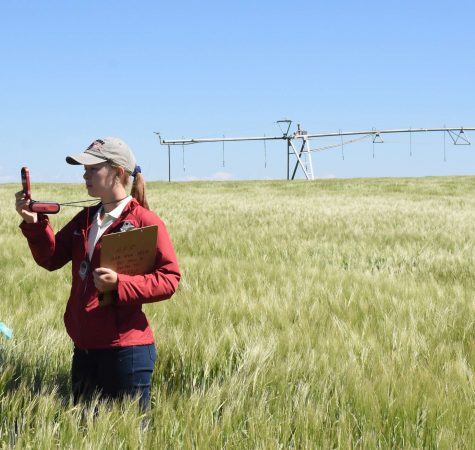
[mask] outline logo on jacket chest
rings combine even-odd
[[[131,230],[137,228],[131,222],[127,221],[125,221],[120,228],[120,232],[123,232]]]

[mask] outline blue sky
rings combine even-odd
[[[408,127],[475,126],[474,105],[475,62],[472,54],[475,43],[475,5],[467,0],[451,4],[437,1],[360,2],[324,1],[211,1],[194,2],[64,1],[1,1],[0,60],[0,182],[19,181],[20,166],[28,165],[33,182],[81,181],[82,168],[66,165],[64,156],[82,151],[97,137],[120,136],[132,146],[147,180],[167,180],[167,148],[160,145],[154,131],[160,131],[163,138],[274,135],[280,133],[274,121],[284,117],[292,119],[311,133]],[[317,178],[391,176],[472,175],[475,167],[475,146],[453,147],[447,137],[445,162],[442,133],[413,136],[411,157],[408,134],[387,136],[384,144],[376,145],[374,159],[371,140],[344,147],[344,160],[340,148],[314,154],[314,168]],[[263,144],[226,144],[223,155],[222,144],[205,144],[172,149],[172,178],[177,180],[206,179],[273,179],[286,177],[285,144],[269,141],[265,160]],[[467,135],[475,142],[475,131]]]

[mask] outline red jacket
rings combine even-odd
[[[79,274],[79,268],[87,253],[86,231],[100,205],[86,208],[79,213],[62,229],[55,235],[47,217],[39,214],[38,223],[28,224],[23,222],[20,227],[27,240],[36,263],[50,271],[57,270],[72,260],[72,286],[64,317],[66,329],[76,346],[86,349],[94,349],[149,344],[154,342],[153,334],[145,315],[142,311],[142,304],[171,298],[177,288],[180,278],[180,273],[175,253],[166,228],[161,219],[152,212],[140,206],[133,198],[125,207],[120,217],[103,234],[118,232],[124,222],[128,222],[137,228],[152,225],[158,225],[157,253],[155,271],[144,275],[118,275],[118,289],[113,294],[114,304],[107,306],[99,306],[98,292],[93,283],[92,270],[99,267],[102,238],[95,247],[89,272],[83,281]]]

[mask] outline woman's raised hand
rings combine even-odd
[[[31,212],[28,206],[31,200],[30,199],[26,199],[24,191],[19,191],[15,193],[16,202],[15,204],[16,210],[26,223],[33,223],[38,222],[37,213]]]

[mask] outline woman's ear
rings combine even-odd
[[[114,168],[116,172],[116,177],[120,179],[121,180],[125,179],[124,178],[125,171],[123,167],[114,167]]]
[[[121,182],[121,183],[124,187],[127,186],[128,182],[129,175],[123,167],[115,167],[116,171],[116,179]]]

